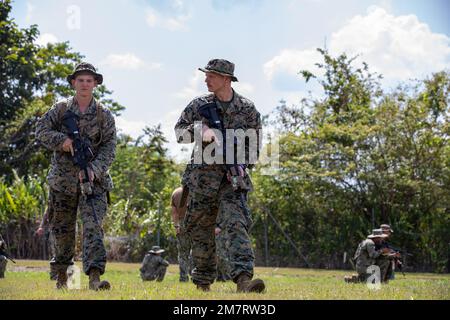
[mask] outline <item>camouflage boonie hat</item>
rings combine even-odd
[[[153,253],[158,254],[164,252],[165,250],[160,248],[159,246],[153,246],[151,250],[150,249],[149,253]]]
[[[224,59],[213,59],[208,62],[208,64],[203,68],[198,68],[198,71],[199,70],[206,73],[207,72],[211,72],[225,76],[230,76],[232,81],[238,81],[238,80],[234,75],[234,70],[235,66],[234,63]]]
[[[101,74],[97,73],[95,67],[91,64],[86,62],[82,62],[78,64],[77,64],[73,71],[73,73],[67,76],[67,80],[71,86],[71,81],[75,78],[78,73],[83,72],[88,72],[94,75],[94,77],[98,84],[102,84],[103,80],[103,76]]]
[[[382,229],[373,229],[371,234],[366,237],[370,239],[377,238],[386,238],[387,236],[387,235],[383,233]]]
[[[387,230],[391,232],[392,233],[394,233],[393,229],[391,229],[390,225],[386,224],[383,224],[379,227],[383,230]]]

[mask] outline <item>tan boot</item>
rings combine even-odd
[[[210,284],[197,284],[197,289],[198,289],[205,292],[209,292],[210,290]]]
[[[100,281],[100,270],[95,268],[92,268],[89,273],[89,289],[97,291],[98,290],[110,290],[111,286],[109,282],[107,281]]]
[[[56,276],[57,283],[56,284],[56,288],[59,289],[67,289],[67,281],[68,279],[67,272],[66,270],[62,271],[63,270],[58,270]]]
[[[238,276],[237,283],[237,291],[238,293],[243,292],[251,292],[262,293],[265,289],[265,285],[263,280],[259,279],[254,279],[252,280],[247,274],[243,273],[242,273]]]

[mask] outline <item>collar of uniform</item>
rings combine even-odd
[[[71,98],[70,108],[73,112],[79,116],[85,115],[88,114],[96,114],[96,103],[97,103],[94,97],[92,97],[91,101],[86,111],[87,112],[81,113],[81,112],[79,108],[78,103],[74,95],[74,97]]]
[[[232,100],[226,103],[230,103],[225,111],[226,114],[230,114],[239,109],[239,104],[238,95],[232,87],[233,95]],[[222,108],[222,104],[221,104],[220,100],[216,99],[218,98],[216,96],[215,98],[219,107]]]

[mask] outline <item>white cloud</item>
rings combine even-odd
[[[361,55],[359,61],[368,62],[370,70],[383,74],[386,80],[385,84],[391,84],[398,81],[407,80],[411,78],[421,78],[430,73],[450,67],[450,38],[443,34],[433,33],[427,24],[420,22],[415,15],[397,16],[390,15],[384,8],[373,6],[367,10],[367,14],[363,16],[358,15],[349,20],[342,28],[332,34],[329,44],[329,50],[331,54],[336,55],[346,52],[348,56]],[[280,53],[264,64],[263,68],[267,79],[273,82],[282,78],[289,77],[292,84],[292,75],[298,77],[297,72],[304,69],[317,73],[317,68],[314,63],[323,62],[314,47],[302,50],[290,49],[284,49]],[[288,80],[281,84],[288,87]],[[386,7],[390,2],[385,2]]]
[[[56,36],[52,34],[48,33],[45,33],[41,35],[35,40],[36,45],[45,46],[49,43],[54,43],[58,42],[58,40]]]
[[[165,29],[172,31],[187,31],[188,29],[187,22],[191,19],[191,15],[187,13],[180,13],[174,16],[166,16],[154,9],[149,6],[146,11],[146,21],[148,26],[152,28],[156,28],[157,27]],[[180,1],[173,3],[174,8],[179,9],[183,9],[183,3]]]
[[[145,127],[146,123],[142,121],[135,121],[127,120],[122,116],[118,117],[116,117],[115,121],[116,125],[119,130],[120,134],[121,133],[127,134],[135,138],[143,134],[143,128]]]
[[[387,78],[393,80],[404,80],[415,77],[422,77],[429,73],[439,71],[450,66],[450,38],[443,34],[433,33],[427,24],[420,22],[415,15],[409,15],[395,17],[379,7],[369,7],[366,16],[355,16],[340,30],[332,34],[332,39],[330,45],[330,51],[335,53],[346,52],[350,55],[362,54],[362,60],[366,61],[373,70],[382,74]]]
[[[266,75],[267,79],[271,80],[275,77],[276,73],[285,73],[293,76],[297,76],[300,70],[305,69],[313,72],[317,72],[318,68],[314,65],[320,60],[320,54],[314,49],[301,50],[297,50],[283,49],[279,54],[269,61],[264,64],[264,74]]]
[[[126,53],[122,54],[110,54],[99,64],[111,67],[111,68],[127,70],[143,70],[141,69],[150,70],[154,70],[161,69],[162,65],[159,63],[155,63],[153,62],[149,63],[144,61],[132,53]]]

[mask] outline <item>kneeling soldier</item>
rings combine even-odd
[[[153,246],[149,253],[145,255],[142,265],[140,269],[142,281],[151,281],[155,280],[159,282],[163,280],[166,273],[167,268],[169,265],[168,261],[167,261],[161,257],[161,253],[165,251],[158,246]]]

